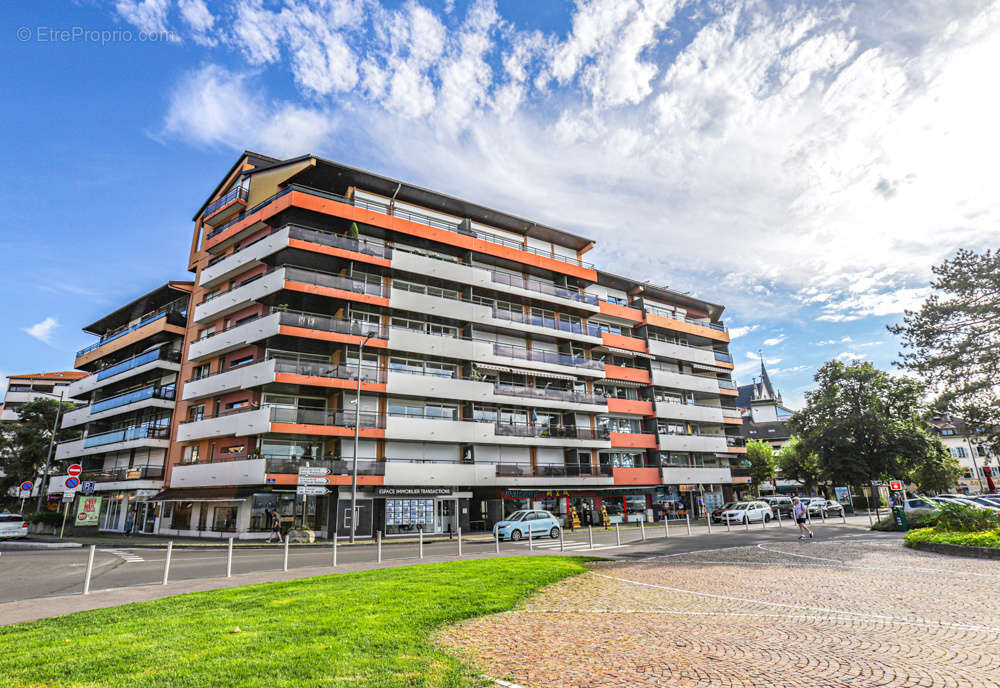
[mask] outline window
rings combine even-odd
[[[185,530],[190,529],[193,506],[193,502],[178,502],[173,510],[170,528],[180,530]]]
[[[953,429],[946,428],[941,430],[941,435],[944,436],[954,436],[955,434],[955,430]]]
[[[253,354],[249,354],[233,360],[229,362],[229,368],[232,369],[246,364],[251,363],[255,360],[255,356]]]
[[[187,464],[192,464],[197,463],[200,455],[200,446],[196,445],[189,445],[184,448],[183,452],[182,463]]]
[[[215,333],[215,327],[214,325],[207,328],[200,330],[198,339],[203,339],[207,338],[211,336]]]
[[[951,455],[955,458],[966,458],[966,451],[964,447],[953,447],[949,449]]]
[[[216,506],[213,511],[212,531],[235,531],[238,507],[233,506]]]
[[[188,412],[188,421],[198,421],[203,419],[204,415],[205,408],[204,404],[200,404],[189,407]]]
[[[197,380],[202,379],[210,375],[210,364],[206,363],[198,366],[193,369],[192,380]]]

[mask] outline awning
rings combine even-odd
[[[504,372],[514,374],[537,377],[563,380],[574,381],[578,379],[573,376],[562,374],[515,368],[490,364],[475,363],[475,366],[479,369],[497,372]]]
[[[692,363],[691,366],[695,369],[702,370],[710,372],[723,373],[725,374],[732,373],[732,370],[730,369],[707,365],[702,364]]]
[[[602,345],[599,347],[593,347],[596,349],[605,349],[609,351],[624,355],[641,357],[649,359],[653,359],[656,357],[645,353],[606,345]]]
[[[629,380],[622,380],[609,377],[603,380],[599,380],[595,381],[595,384],[607,383],[608,384],[613,384],[617,386],[637,388],[649,386],[644,383],[637,382]]]
[[[253,487],[242,487],[236,488],[229,487],[225,488],[187,488],[167,489],[154,496],[147,499],[147,501],[169,502],[186,501],[213,502],[244,501],[260,489]]]

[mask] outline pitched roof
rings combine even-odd
[[[749,439],[769,440],[786,439],[791,438],[791,432],[787,425],[784,421],[771,421],[755,423],[748,419],[744,419],[741,429],[743,436]]]
[[[40,373],[17,375],[9,375],[8,379],[62,380],[61,379],[75,380],[87,377],[90,373],[80,371],[73,370],[69,371],[63,371]]]

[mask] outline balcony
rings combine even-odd
[[[555,426],[536,424],[496,423],[495,433],[499,436],[549,438],[556,439],[583,440],[609,440],[610,434],[606,429],[594,429],[587,427],[565,426]]]
[[[651,372],[652,384],[656,386],[718,394],[720,389],[719,380],[713,376],[705,376],[690,374],[686,374],[654,368]]]
[[[347,476],[353,474],[353,461],[349,459],[332,459],[322,460],[287,457],[265,456],[266,464],[266,473],[271,474],[288,474],[297,475],[300,466],[322,467],[327,469],[329,475]],[[359,458],[357,462],[357,471],[359,475],[376,476],[385,476],[386,462]]]
[[[249,406],[226,411],[216,416],[201,416],[179,422],[176,440],[182,442],[208,438],[233,436],[237,437],[264,434],[268,432],[270,427],[270,409],[266,407],[262,408]]]
[[[733,360],[731,355],[725,352],[714,351],[714,357],[716,362],[721,363],[725,363],[732,364]]]
[[[668,358],[707,365],[715,365],[715,358],[712,350],[674,343],[650,339],[648,343],[649,351],[652,355],[663,358]]]
[[[659,451],[695,452],[712,453],[726,453],[728,449],[726,436],[722,435],[698,434],[659,434],[658,439]]]
[[[83,445],[85,449],[93,447],[145,439],[166,440],[169,436],[169,426],[134,426],[88,436],[84,439]]]
[[[530,445],[556,447],[611,448],[606,434],[589,428],[533,426],[526,424],[497,424],[491,420],[460,420],[448,417],[404,415],[391,414],[387,419],[386,438],[393,440],[433,441],[453,443],[480,444]]]
[[[222,197],[207,206],[202,215],[203,222],[211,227],[216,227],[239,214],[246,208],[248,196],[248,189],[241,186],[231,190]]]
[[[386,416],[374,413],[362,412],[356,415],[353,411],[329,411],[314,409],[270,407],[270,419],[272,423],[279,423],[299,425],[311,425],[332,426],[344,428],[354,428],[357,420],[358,427],[381,429],[386,427]]]
[[[76,355],[78,359],[110,342],[136,331],[162,318],[166,318],[170,314],[177,314],[183,316],[187,307],[187,298],[180,298],[140,317],[138,322],[132,325],[123,326],[115,330],[105,333],[99,341],[78,351]],[[183,326],[185,321],[182,316],[177,323]]]
[[[121,376],[121,380],[125,378],[124,373],[134,370],[133,374],[138,374],[156,368],[162,368],[175,371],[179,370],[180,352],[164,347],[154,350],[145,352],[100,370],[95,374],[71,384],[70,389],[76,397],[78,392],[82,393],[87,392],[97,387],[95,383],[107,381],[111,382],[110,378]],[[152,367],[151,363],[161,363]]]
[[[491,316],[493,320],[502,323],[515,323],[525,326],[524,330],[539,332],[545,334],[552,334],[548,330],[560,333],[568,338],[595,344],[602,344],[600,328],[595,324],[568,321],[546,316],[540,316],[529,313],[515,312],[493,307]]]
[[[650,325],[664,329],[704,337],[713,341],[728,342],[730,338],[725,326],[720,323],[715,323],[687,318],[677,317],[674,313],[645,304],[645,322]]]
[[[279,313],[272,313],[235,324],[230,327],[193,341],[189,346],[188,357],[189,361],[200,361],[224,353],[245,347],[249,344],[278,335],[280,331]]]
[[[145,408],[153,408],[172,409],[175,395],[174,385],[163,387],[153,385],[104,399],[90,405],[75,409],[64,414],[61,426],[65,428],[72,427],[85,423],[104,419]]]
[[[656,401],[655,406],[655,413],[658,418],[699,422],[722,423],[724,419],[723,409],[718,406],[713,406],[690,404],[668,401]]]
[[[596,371],[603,371],[605,365],[601,362],[586,358],[582,356],[547,351],[536,349],[529,349],[507,344],[493,343],[493,355],[542,363],[573,367]]]
[[[162,479],[164,471],[163,466],[137,466],[133,467],[123,467],[100,471],[94,471],[84,472],[80,477],[82,481],[90,481],[99,483],[132,480],[158,480]]]
[[[494,283],[503,285],[513,290],[524,291],[556,297],[561,300],[568,301],[576,305],[590,306],[592,310],[596,312],[600,310],[599,301],[597,297],[590,294],[581,293],[577,291],[539,280],[499,272],[491,271],[491,278]]]
[[[605,406],[608,400],[605,396],[572,390],[552,389],[512,385],[498,382],[494,384],[494,394],[502,396],[507,396],[542,399],[552,401],[560,401],[590,405]]]
[[[495,463],[497,477],[570,477],[574,478],[601,477],[610,477],[612,473],[611,467],[606,465],[599,466],[596,471],[589,465],[540,464],[532,465],[528,463]]]

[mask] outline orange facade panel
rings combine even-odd
[[[648,349],[646,341],[642,339],[605,332],[602,332],[602,343],[606,346],[644,353],[648,353]]]
[[[736,397],[740,396],[737,390],[733,389],[724,388],[720,386],[720,392],[719,390],[720,395],[731,396]]]
[[[651,374],[646,370],[613,365],[609,364],[605,364],[605,374],[607,378],[623,380],[647,384],[651,384]]]
[[[653,403],[649,401],[609,398],[607,401],[609,413],[633,414],[647,416],[651,416],[655,415]]]
[[[613,432],[609,434],[612,447],[627,448],[658,449],[657,436],[654,434],[632,433],[617,433]]]
[[[270,432],[275,433],[352,437],[354,436],[354,428],[341,426],[290,423],[270,422]],[[386,430],[378,428],[359,428],[359,437],[371,439],[384,439]]]
[[[615,485],[657,485],[661,483],[660,468],[613,468],[612,472]]]
[[[360,336],[339,333],[293,326],[281,325],[279,329],[279,333],[284,335],[346,344],[359,345],[362,339]],[[385,349],[388,345],[386,340],[378,339],[371,339],[364,345],[368,347]]]
[[[162,317],[133,331],[110,340],[106,343],[77,357],[74,364],[76,368],[80,368],[102,357],[136,343],[161,332],[168,332],[183,336],[185,331],[183,326],[168,324],[167,317]]]
[[[658,327],[684,333],[691,334],[722,342],[729,342],[730,338],[728,332],[712,328],[708,326],[675,319],[652,314],[646,314],[645,320],[647,324]]]
[[[747,449],[744,445],[744,447],[735,446],[727,447],[727,453],[740,454],[747,454]]]
[[[599,303],[600,309],[600,313],[609,316],[619,318],[630,321],[637,324],[643,320],[643,313],[638,309],[601,300]]]
[[[724,415],[723,421],[724,423],[738,425],[742,425],[742,418],[732,418]]]

